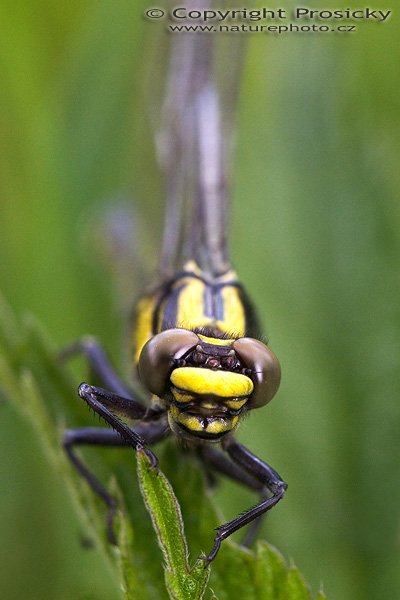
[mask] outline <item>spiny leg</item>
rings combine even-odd
[[[198,453],[201,459],[206,466],[253,490],[261,492],[264,488],[263,484],[245,471],[238,465],[234,463],[220,451],[215,449],[212,447],[204,445],[200,447]]]
[[[164,409],[158,408],[147,407],[139,401],[131,397],[124,397],[118,394],[102,388],[83,383],[79,387],[78,392],[79,396],[86,401],[89,406],[101,416],[103,416],[95,406],[95,401],[90,401],[90,391],[96,396],[98,400],[97,404],[106,409],[110,412],[112,417],[116,418],[115,415],[134,420],[154,421],[164,414]],[[112,424],[104,415],[104,419],[112,426]]]
[[[223,443],[223,448],[228,454],[234,464],[240,467],[258,481],[273,494],[271,497],[262,500],[260,503],[246,511],[234,519],[218,527],[214,542],[213,548],[206,558],[207,562],[211,562],[216,557],[222,541],[241,528],[254,521],[259,517],[264,514],[279,502],[284,495],[287,485],[273,468],[262,461],[243,446],[234,440],[230,439]]]
[[[113,529],[113,520],[116,509],[116,501],[100,481],[94,476],[74,450],[75,446],[82,445],[121,446],[144,449],[154,469],[157,465],[157,459],[153,453],[146,448],[146,444],[153,444],[167,436],[170,430],[164,421],[141,423],[133,431],[109,411],[107,407],[116,410],[121,414],[126,414],[128,410],[121,409],[129,409],[129,417],[138,418],[145,415],[146,409],[132,400],[126,399],[101,389],[81,383],[78,394],[114,429],[84,428],[73,430],[67,430],[64,435],[63,445],[68,457],[77,470],[97,495],[104,501],[108,508],[107,523],[108,537],[111,543],[116,544]],[[158,419],[160,414],[154,413],[153,417]]]
[[[260,493],[262,501],[270,494],[267,487],[261,482],[253,477],[241,467],[233,462],[225,455],[220,451],[208,446],[202,446],[199,450],[200,457],[206,466],[226,476],[242,485]],[[241,545],[249,548],[257,536],[265,516],[265,514],[260,516],[251,523],[246,533],[241,541]]]
[[[111,430],[97,428],[84,428],[73,430],[68,430],[64,431],[63,446],[68,457],[78,472],[87,482],[91,488],[104,502],[108,508],[107,517],[107,535],[110,542],[115,545],[116,541],[113,529],[113,521],[116,509],[116,500],[108,491],[105,487],[92,473],[86,466],[82,460],[74,451],[74,447],[78,445],[91,445],[118,446],[128,446],[127,442],[116,432]]]
[[[78,392],[79,396],[123,438],[134,450],[143,449],[150,461],[153,468],[157,466],[158,462],[156,456],[145,446],[145,442],[134,430],[129,427],[107,408],[109,407],[117,412],[123,407],[130,410],[130,417],[136,419],[143,419],[148,411],[142,404],[136,401],[121,397],[106,390],[84,383],[79,386]]]
[[[62,350],[59,355],[62,360],[66,360],[76,355],[83,354],[87,359],[92,370],[104,385],[115,393],[104,394],[103,401],[109,408],[117,410],[119,414],[134,418],[141,418],[145,410],[142,404],[131,398],[131,393],[119,378],[102,348],[94,338],[88,336],[81,339]],[[68,457],[77,470],[86,480],[94,492],[104,501],[108,508],[107,524],[108,536],[111,543],[115,543],[115,539],[112,526],[113,519],[116,508],[116,501],[85,465],[74,451],[73,446],[81,444],[93,444],[113,446],[129,446],[129,442],[118,433],[112,430],[105,430],[90,428],[65,431],[63,445]]]

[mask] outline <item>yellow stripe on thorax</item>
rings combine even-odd
[[[218,327],[225,332],[230,334],[234,333],[236,336],[241,337],[245,335],[246,319],[243,304],[240,297],[238,287],[228,285],[223,287],[221,290],[221,295],[223,300],[224,310],[224,320],[216,322]]]
[[[204,282],[191,276],[187,276],[179,280],[179,286],[184,286],[179,295],[176,319],[177,325],[181,327],[192,328],[205,326],[210,324],[212,320],[204,314],[204,294],[205,286]]]
[[[210,316],[206,314],[206,309],[204,305],[204,297],[206,288],[212,288],[211,284],[207,284],[201,280],[189,275],[179,280],[179,284],[184,286],[179,295],[177,315],[176,321],[178,326],[182,327],[191,328],[206,326],[211,326],[219,328],[222,332],[230,334],[234,333],[239,337],[245,335],[245,325],[246,321],[244,307],[237,287],[228,283],[237,280],[233,271],[221,278],[227,280],[226,285],[218,289],[223,308],[223,319],[216,319],[215,316]],[[213,343],[219,343],[214,340]]]
[[[157,299],[157,295],[145,296],[138,301],[136,308],[136,319],[133,333],[134,355],[134,361],[136,365],[138,363],[140,354],[145,343],[149,340],[152,335],[152,326],[153,316]]]

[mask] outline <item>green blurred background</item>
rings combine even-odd
[[[399,28],[396,14],[387,23],[360,22],[355,34],[324,34],[250,35],[239,108],[239,126],[233,173],[232,249],[236,268],[260,309],[273,347],[283,364],[283,383],[277,400],[244,423],[239,438],[275,466],[289,483],[289,492],[263,529],[267,538],[298,565],[316,592],[321,581],[330,600],[400,598],[399,530],[400,496],[399,465],[400,438],[399,317],[400,183]],[[2,0],[0,11],[1,108],[0,113],[0,288],[18,315],[35,314],[60,346],[86,333],[96,334],[118,363],[122,356],[127,302],[116,301],[115,278],[93,257],[100,237],[95,216],[124,200],[136,210],[136,218],[148,232],[138,246],[145,262],[155,263],[160,236],[163,207],[162,181],[155,159],[152,119],[159,109],[164,69],[159,48],[165,41],[161,24],[142,19],[145,2],[76,0],[65,3]],[[59,476],[50,468],[30,428],[9,405],[1,405],[0,594],[3,599],[51,600],[120,597],[102,559],[96,552],[82,549],[78,541],[79,526]],[[218,498],[227,516],[255,500],[246,491],[224,484]],[[133,292],[140,290],[141,277],[133,266],[128,275]],[[375,0],[372,8],[396,8]],[[322,8],[348,6],[338,1]]]

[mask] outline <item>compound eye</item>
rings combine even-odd
[[[200,340],[196,334],[188,330],[175,328],[164,331],[152,337],[144,346],[139,357],[138,368],[139,377],[143,385],[152,393],[160,397],[165,393],[170,373],[174,365],[174,361],[181,358],[188,352],[199,344]]]
[[[254,384],[254,390],[250,398],[249,403],[249,408],[257,408],[262,406],[270,401],[277,391],[280,383],[281,373],[279,361],[271,350],[260,341],[250,338],[239,338],[234,342],[232,347],[243,364],[252,371],[251,377]]]

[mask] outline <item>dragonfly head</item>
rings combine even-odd
[[[195,366],[182,366],[174,369],[170,375],[170,393],[171,397],[168,414],[170,427],[179,437],[205,439],[211,441],[218,441],[237,428],[246,411],[249,397],[255,387],[252,381],[247,375],[226,370]],[[194,351],[199,352],[199,344]]]
[[[265,405],[276,393],[280,380],[280,365],[274,354],[261,342],[252,338],[222,339],[205,336],[190,330],[176,328],[161,332],[149,340],[142,349],[138,365],[139,377],[146,388],[166,402],[170,427],[177,436],[189,439],[204,439],[216,442],[234,431],[248,410]]]

